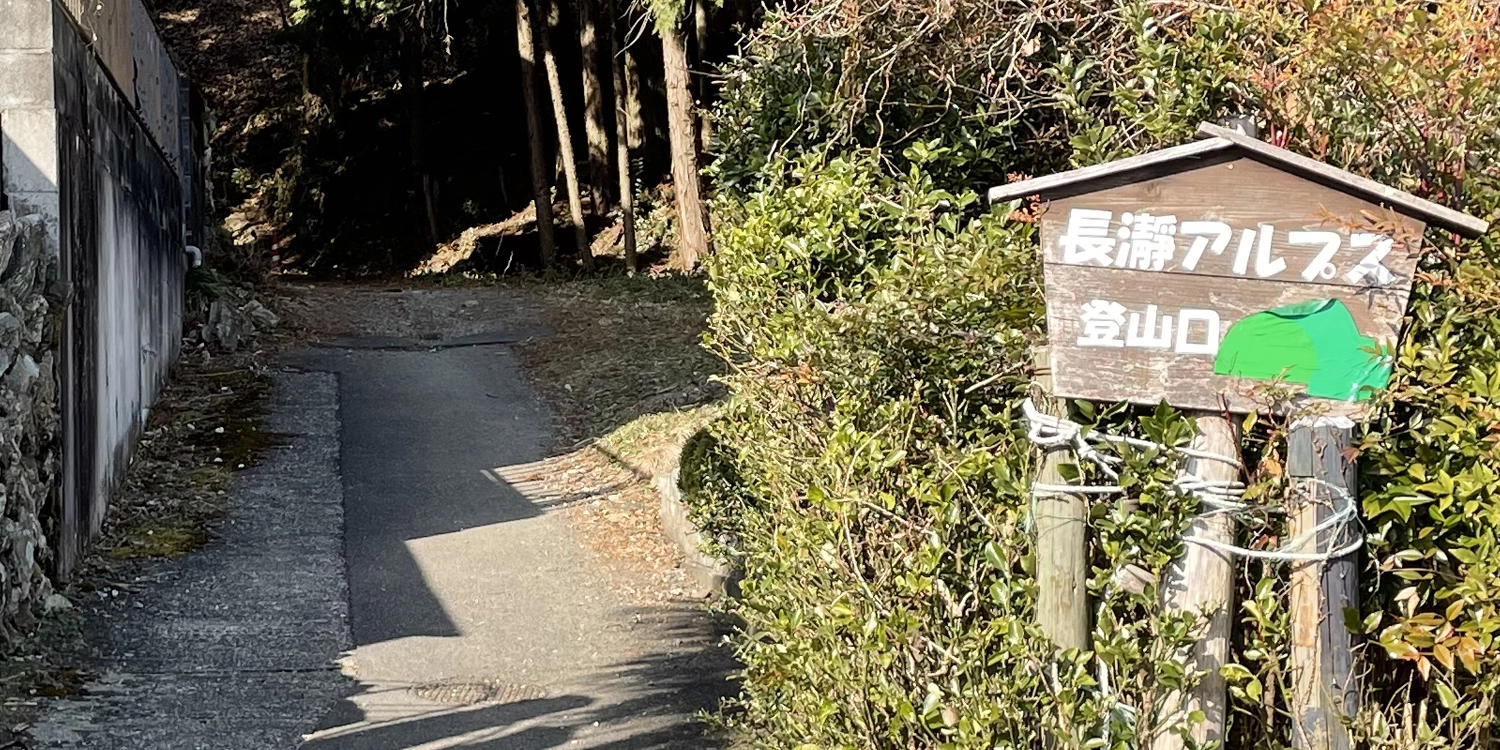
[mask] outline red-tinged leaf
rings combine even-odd
[[[1477,676],[1479,672],[1476,655],[1473,650],[1465,648],[1459,648],[1456,652],[1459,659],[1469,673]]]

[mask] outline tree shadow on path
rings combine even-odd
[[[714,710],[733,693],[729,677],[737,665],[722,640],[728,624],[693,604],[630,609],[620,613],[624,622],[633,622],[641,641],[666,645],[626,662],[610,665],[581,679],[541,690],[530,686],[506,686],[506,691],[520,700],[452,706],[418,697],[420,686],[360,684],[358,691],[333,709],[303,746],[305,750],[402,750],[448,748],[483,748],[493,750],[538,750],[563,747],[604,750],[693,749],[722,747],[725,739],[699,719],[701,712]]]

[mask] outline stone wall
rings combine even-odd
[[[52,253],[43,218],[37,215],[18,217],[10,211],[0,211],[0,480],[0,647],[32,623],[34,606],[51,592],[43,566],[49,551],[43,520],[56,500],[60,462],[60,411],[56,352],[59,333],[60,290],[56,256]]]

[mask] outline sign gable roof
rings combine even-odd
[[[992,203],[1035,195],[1048,197],[1056,193],[1077,194],[1088,191],[1088,184],[1129,176],[1133,173],[1171,171],[1174,166],[1193,166],[1199,163],[1239,156],[1251,158],[1303,178],[1393,209],[1400,213],[1419,218],[1431,226],[1442,228],[1469,238],[1479,237],[1488,230],[1488,222],[1289,151],[1218,125],[1204,123],[1199,126],[1195,141],[1111,162],[994,187],[989,190],[988,197]]]

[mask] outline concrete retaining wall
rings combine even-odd
[[[119,482],[146,417],[180,349],[185,262],[181,183],[172,165],[178,149],[164,149],[154,138],[151,120],[137,110],[90,51],[62,8],[56,8],[54,58],[60,152],[58,187],[62,210],[59,236],[63,280],[75,294],[68,308],[62,346],[65,440],[64,486],[57,543],[60,563],[66,569],[103,522],[110,493]],[[175,73],[167,87],[153,90],[162,95],[154,109],[179,106]],[[161,132],[176,136],[176,127]]]
[[[126,467],[136,439],[180,349],[186,244],[202,237],[205,182],[203,108],[167,53],[139,0],[0,0],[0,189],[0,204],[34,227],[36,252],[58,281],[57,335],[47,340],[48,368],[37,367],[58,397],[43,405],[61,426],[55,453],[57,470],[37,474],[53,501],[37,507],[51,543],[51,571],[65,576],[103,522],[109,496]],[[0,601],[0,627],[27,608],[24,596]],[[20,568],[0,550],[0,582],[31,574]],[[0,296],[0,361],[4,360],[4,298]],[[46,464],[42,443],[31,441],[31,459]],[[7,472],[0,495],[12,492]]]

